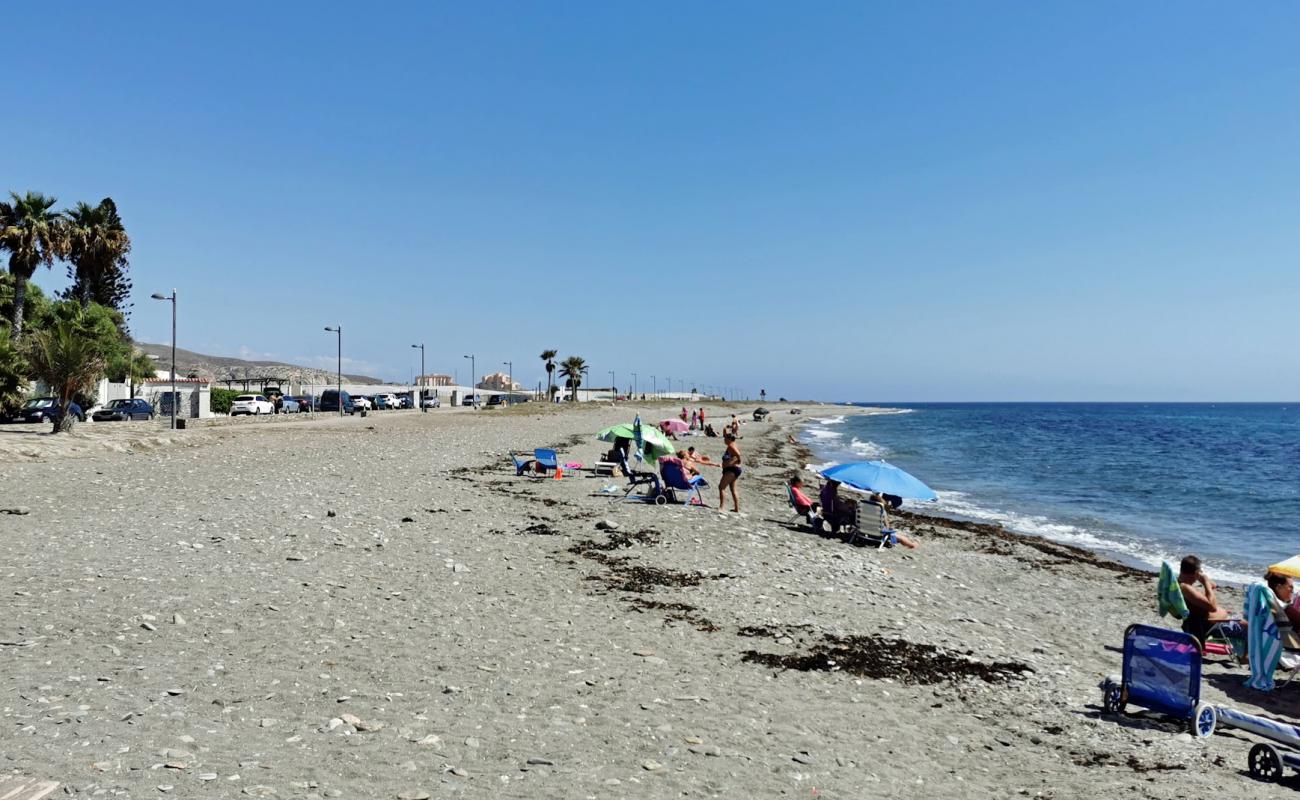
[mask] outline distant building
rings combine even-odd
[[[508,373],[497,372],[486,376],[477,384],[476,388],[491,391],[518,391],[522,388],[517,384],[512,384]]]
[[[455,384],[452,376],[444,374],[430,374],[419,376],[416,380],[417,386],[426,387],[432,387],[451,386]]]

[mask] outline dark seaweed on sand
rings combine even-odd
[[[954,683],[973,678],[989,683],[1006,683],[1033,671],[1028,665],[1016,662],[981,662],[966,655],[929,645],[871,635],[841,637],[824,633],[823,640],[803,653],[779,654],[748,650],[743,653],[742,660],[781,670],[816,671],[841,671],[858,676],[879,679],[887,678],[910,684]],[[770,633],[759,629],[750,629],[741,635],[760,636]]]

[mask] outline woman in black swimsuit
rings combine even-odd
[[[730,488],[733,501],[733,512],[739,512],[739,502],[736,487],[736,483],[742,473],[742,458],[733,435],[725,434],[726,449],[722,457],[722,476],[719,486],[719,509],[723,508],[725,501],[724,497],[726,490]]]

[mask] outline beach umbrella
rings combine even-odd
[[[671,441],[655,428],[630,424],[620,424],[604,429],[597,434],[597,438],[602,441],[612,442],[619,438],[624,438],[635,441],[638,439],[638,428],[640,433],[641,449],[647,458],[652,460],[664,455],[672,455],[676,453]]]
[[[834,480],[856,489],[894,495],[899,497],[923,500],[936,500],[937,496],[935,492],[918,479],[905,471],[882,460],[837,465],[820,472],[822,476],[830,480]]]
[[[1300,554],[1273,565],[1268,568],[1268,572],[1298,578],[1300,578]]]
[[[660,421],[659,427],[664,430],[670,431],[674,434],[686,433],[689,429],[688,424],[679,419],[671,418]]]

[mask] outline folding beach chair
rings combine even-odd
[[[663,496],[663,491],[660,481],[659,476],[652,472],[634,470],[628,465],[626,457],[622,457],[620,465],[621,468],[628,477],[628,483],[625,491],[621,496],[617,495],[611,498],[611,505],[616,502],[628,500],[637,500],[642,502],[653,503]],[[639,488],[644,489],[642,494],[633,494]]]
[[[559,467],[558,454],[554,449],[537,448],[534,452],[534,457],[543,475],[549,471],[552,472]]]
[[[883,506],[860,501],[857,505],[854,524],[850,525],[846,543],[852,545],[860,537],[864,539],[867,545],[879,549],[893,546],[897,540],[895,531],[887,527],[885,510]],[[870,520],[870,511],[864,511],[864,507],[869,505],[875,507],[878,511],[877,520]]]
[[[671,502],[678,502],[676,492],[686,492],[686,499],[681,502],[693,505],[705,506],[700,489],[708,486],[707,481],[701,476],[689,476],[680,459],[664,457],[660,462],[660,475],[663,480],[663,490],[654,502],[661,505]]]
[[[801,519],[811,526],[817,528],[821,518],[813,512],[813,506],[800,503],[796,499],[793,487],[787,485],[787,502],[792,509],[795,518]]]
[[[1111,714],[1123,714],[1127,705],[1134,704],[1165,715],[1187,721],[1192,735],[1199,738],[1211,736],[1217,724],[1217,710],[1201,700],[1201,676],[1202,664],[1199,642],[1191,634],[1135,623],[1127,628],[1124,635],[1122,676],[1107,678],[1102,684],[1104,710]]]

